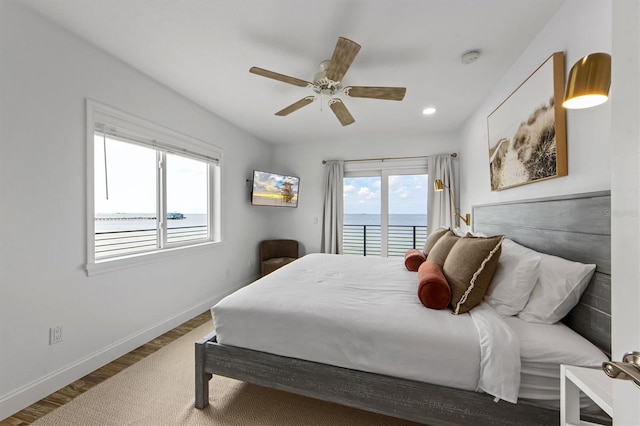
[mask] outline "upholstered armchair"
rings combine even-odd
[[[295,260],[299,257],[298,253],[299,249],[299,245],[296,240],[279,239],[275,240],[265,240],[260,243],[261,276],[264,276],[289,263]]]

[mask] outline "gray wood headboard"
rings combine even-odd
[[[502,234],[522,245],[541,252],[584,263],[593,263],[597,265],[596,271],[588,287],[577,306],[562,321],[611,356],[611,244],[610,191],[587,193],[473,206],[473,230],[489,235]]]

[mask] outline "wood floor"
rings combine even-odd
[[[140,347],[76,381],[26,408],[10,417],[0,421],[0,426],[19,426],[28,425],[85,392],[105,380],[111,377],[172,342],[211,319],[210,310],[199,315]]]

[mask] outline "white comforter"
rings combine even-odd
[[[470,314],[453,315],[450,310],[437,311],[423,307],[417,296],[417,273],[407,271],[401,259],[320,254],[310,254],[249,285],[226,297],[212,308],[216,334],[220,343],[343,367],[469,390],[484,391],[498,398],[516,403],[520,379],[519,341],[511,329],[490,306],[483,304],[473,309]]]

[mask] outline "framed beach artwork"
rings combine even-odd
[[[564,93],[564,52],[555,52],[488,116],[489,164],[492,191],[495,191],[557,177],[568,175],[565,109],[561,106]]]

